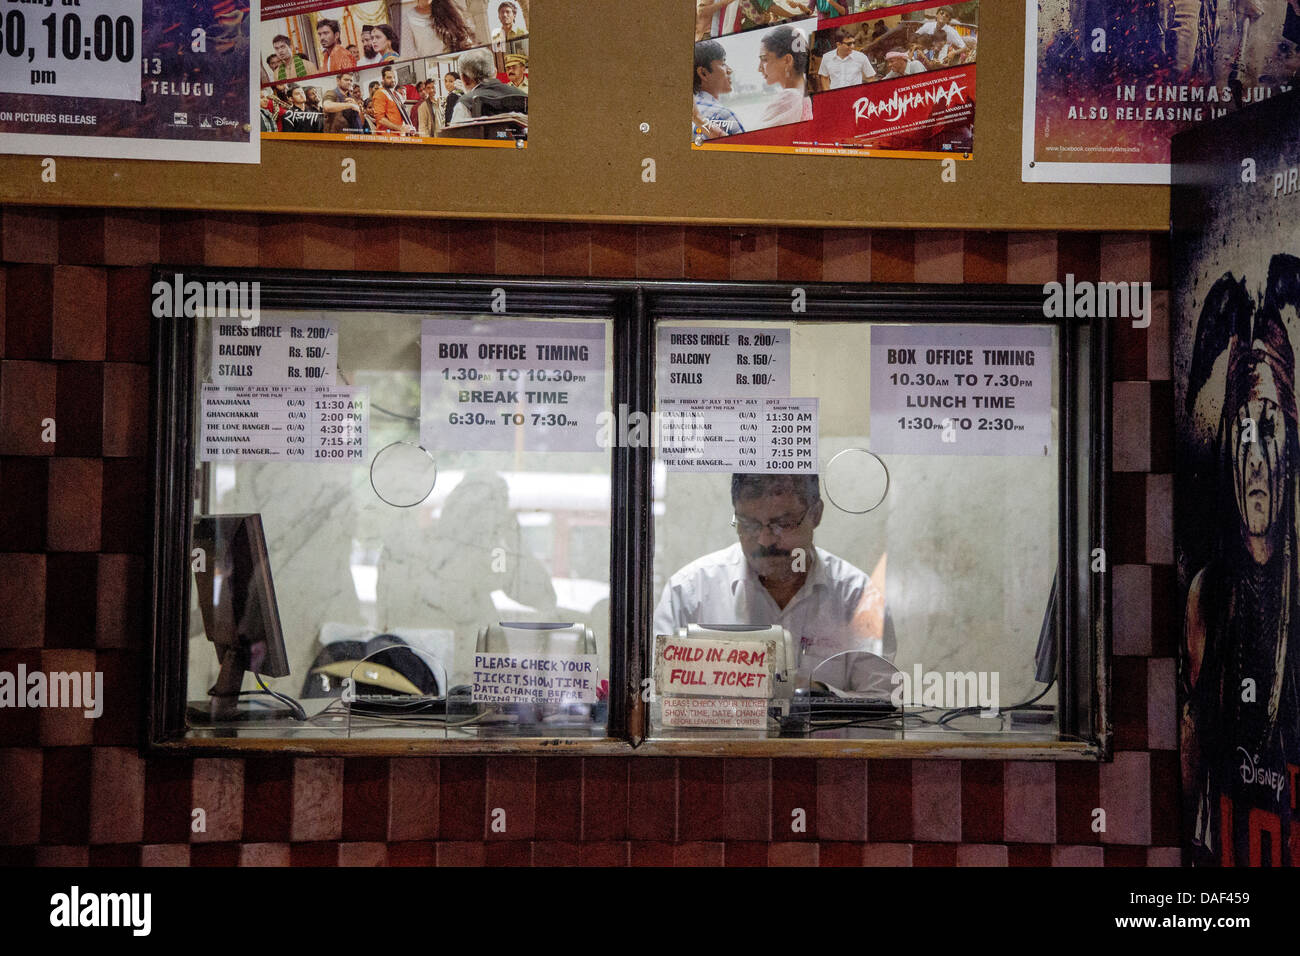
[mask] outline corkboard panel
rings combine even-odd
[[[1167,187],[1027,184],[1020,182],[1021,119],[1023,94],[1024,5],[1010,0],[983,0],[974,159],[957,163],[957,182],[943,184],[938,161],[698,152],[690,150],[687,105],[694,17],[692,0],[539,0],[530,27],[533,135],[527,150],[288,142],[263,143],[261,166],[59,158],[56,184],[41,183],[41,157],[0,156],[0,203],[525,219],[806,225],[909,228],[1167,230],[1169,204]],[[357,183],[341,182],[341,161],[347,156],[357,159]],[[641,182],[642,159],[656,160],[657,182]]]

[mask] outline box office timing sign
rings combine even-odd
[[[605,328],[603,324],[525,321],[477,322],[451,319],[423,321],[421,344],[421,441],[425,448],[488,451],[600,451],[598,417],[607,405],[605,362]]]
[[[1047,327],[906,325],[871,328],[871,447],[876,453],[982,455],[1048,455],[1051,438],[1051,404],[1053,369],[1052,329]]]

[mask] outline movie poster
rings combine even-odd
[[[1291,92],[1175,137],[1173,145],[1173,296],[1171,303],[1176,432],[1175,545],[1181,625],[1178,629],[1178,695],[1186,861],[1197,865],[1280,866],[1300,863],[1300,830],[1294,809],[1300,753],[1300,454],[1295,377],[1300,324],[1300,94]]]
[[[396,145],[437,144],[521,148],[527,145],[528,127],[530,0],[365,0],[345,5],[317,0],[264,0],[260,27],[261,125],[263,138],[349,141]]]
[[[1071,182],[1168,184],[1170,136],[1291,88],[1300,65],[1300,3],[1295,0],[1039,0],[1027,4],[1025,90],[1022,138],[1022,180],[1028,182]]]
[[[0,152],[40,155],[252,163],[259,162],[258,132],[255,124],[257,83],[254,69],[258,0],[97,0],[83,4],[42,3],[5,4],[0,51]]]
[[[877,157],[972,158],[976,61],[979,32],[979,0],[944,5],[877,0],[696,0],[696,38],[693,77],[692,144],[694,149]]]

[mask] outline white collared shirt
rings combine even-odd
[[[966,42],[955,28],[950,25],[944,25],[943,30],[948,42],[960,49],[966,49]],[[917,29],[915,35],[933,35],[939,27],[937,20],[927,20],[922,26]]]
[[[863,571],[823,549],[814,547],[805,583],[784,608],[780,608],[745,559],[740,543],[698,558],[672,575],[654,612],[654,634],[671,634],[687,624],[727,624],[780,625],[792,634],[800,674],[805,676],[831,655],[846,650],[866,651],[892,659],[894,648],[882,648],[883,596]]]
[[[830,79],[830,89],[837,89],[866,82],[876,75],[875,69],[866,55],[856,50],[851,50],[848,56],[841,58],[835,48],[822,57],[819,74]]]

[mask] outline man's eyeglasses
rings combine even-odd
[[[751,518],[734,515],[731,520],[731,526],[739,531],[741,535],[750,536],[758,534],[763,528],[767,528],[775,537],[793,531],[803,523],[810,509],[806,509],[798,518],[781,518],[766,522],[762,522]]]

